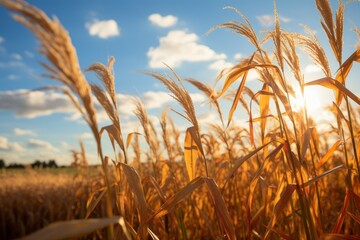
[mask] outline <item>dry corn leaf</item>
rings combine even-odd
[[[352,194],[350,193],[353,193],[349,190],[346,195],[343,205],[343,206],[337,219],[333,229],[332,232],[333,233],[338,234],[340,231],[342,227],[347,210],[350,200]]]
[[[104,131],[106,131],[107,132],[111,142],[113,149],[115,149],[115,140],[123,151],[124,149],[124,143],[121,135],[119,130],[117,129],[115,125],[111,124],[113,125],[107,125],[109,126],[102,127],[99,133],[100,136],[100,138]]]
[[[149,228],[147,229],[149,234],[153,240],[159,240],[159,239],[154,232],[152,232]]]
[[[230,110],[229,113],[227,126],[229,126],[234,112],[236,109],[241,96],[241,94],[245,85],[246,79],[248,74],[248,70],[243,73],[243,77],[241,82],[238,88],[234,99]]]
[[[42,229],[21,239],[28,240],[36,240],[41,239],[54,240],[58,240],[72,238],[77,238],[93,232],[96,230],[101,229],[112,224],[118,223],[121,217],[114,217],[110,218],[94,219],[76,220],[73,220],[53,223]]]
[[[134,194],[139,214],[140,228],[139,226],[138,232],[140,235],[141,239],[145,239],[147,238],[146,223],[148,217],[151,212],[151,210],[148,206],[146,201],[143,189],[140,178],[135,169],[128,165],[123,163],[120,163],[130,187],[130,188]]]
[[[340,116],[340,118],[346,122],[348,128],[350,128],[350,124],[348,120],[346,118],[341,110],[338,105],[333,102],[333,110],[336,114],[336,115]]]
[[[126,148],[127,150],[130,145],[132,139],[134,135],[142,135],[140,133],[136,132],[132,132],[127,135],[126,144]]]
[[[301,150],[301,156],[300,160],[303,161],[305,161],[305,155],[309,145],[312,134],[314,128],[308,128],[305,132],[302,137]]]
[[[316,169],[318,169],[332,156],[333,156],[334,151],[336,150],[341,143],[341,141],[339,140],[337,140],[324,156],[323,156],[316,166]]]
[[[225,230],[228,237],[228,239],[236,239],[235,229],[229,213],[224,200],[218,187],[214,180],[210,178],[204,178],[205,183],[206,183],[213,201],[216,211],[217,214],[221,223]]]
[[[321,174],[320,174],[313,178],[303,184],[302,183],[302,187],[306,187],[319,180],[325,176],[331,173],[337,172],[338,171],[342,169],[346,169],[343,165],[339,165],[339,166],[333,168]]]
[[[148,220],[155,219],[153,218],[157,219],[162,217],[172,211],[172,210],[176,205],[182,201],[197,188],[204,184],[204,180],[203,177],[197,177],[190,182],[184,187],[177,191],[174,195],[167,199],[167,200],[153,216],[153,217]]]
[[[248,216],[247,217],[248,224],[250,225],[252,217],[251,218],[252,201],[254,194],[255,188],[262,173],[264,169],[266,169],[268,166],[274,159],[281,150],[286,146],[285,141],[281,139],[281,143],[266,156],[258,170],[256,171],[252,180],[249,187],[247,211]]]
[[[326,77],[304,84],[304,86],[319,85],[331,89],[335,91],[339,91],[351,98],[354,101],[358,104],[360,105],[360,98],[355,95],[354,93],[349,90],[343,85],[339,82],[332,78],[328,77]]]
[[[273,95],[273,94],[269,92],[269,86],[266,84],[264,84],[262,88],[263,93],[264,92],[268,92],[270,94],[261,94],[260,97],[260,102],[259,106],[260,110],[260,123],[262,140],[264,139],[266,126],[267,120],[267,116],[269,116],[269,106],[270,96]],[[270,115],[272,116],[271,113]],[[253,120],[254,122],[254,119]]]
[[[360,240],[360,237],[354,235],[344,234],[325,234],[321,236],[319,240]]]
[[[360,217],[356,215],[351,213],[352,212],[347,212],[347,213],[356,223],[360,225]]]
[[[198,143],[199,140],[195,141],[197,140],[193,137],[196,136],[196,131],[194,127],[191,127],[186,130],[186,132],[184,144],[184,156],[186,167],[189,177],[190,181],[194,179],[195,177],[196,165],[196,161],[198,157],[200,150]]]
[[[253,100],[255,100],[260,94],[260,97],[264,95],[269,97],[275,95],[272,93],[267,91],[261,90],[252,96],[250,103],[249,120],[249,128],[250,142],[253,147],[254,145],[254,138],[253,123],[254,121],[252,117],[252,106]],[[261,110],[265,110],[261,108],[266,106],[266,102],[259,103],[264,105],[260,105],[260,111]],[[267,111],[263,111],[263,114],[267,113]],[[260,123],[264,124],[263,122]],[[261,114],[260,117],[262,117]],[[268,102],[267,103],[268,105]],[[265,123],[266,125],[266,122]]]
[[[91,214],[99,203],[103,198],[104,197],[106,192],[107,192],[107,188],[106,187],[102,189],[100,194],[97,196],[95,201],[93,203],[92,200],[98,192],[93,192],[89,198],[87,202],[87,206],[86,214],[85,218],[87,219]]]
[[[268,238],[271,231],[279,216],[283,211],[290,200],[292,195],[296,188],[296,184],[288,184],[282,192],[280,197],[279,195],[276,199],[279,199],[276,204],[274,208],[274,211],[270,221],[267,227],[267,229],[265,234],[264,239],[267,239]]]
[[[360,62],[360,49],[357,49],[341,66],[338,71],[338,72],[335,78],[338,81],[342,84],[345,84],[346,79],[352,67],[353,62],[355,61]],[[340,104],[343,97],[344,95],[340,93],[342,92],[336,91],[336,100],[337,104]]]
[[[233,167],[229,170],[225,178],[227,182],[229,179],[244,162],[249,159],[261,150],[266,147],[273,142],[269,142],[264,145],[256,149],[245,156],[236,160],[234,163]]]

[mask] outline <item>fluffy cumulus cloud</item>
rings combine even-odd
[[[106,39],[110,37],[114,37],[120,35],[120,29],[116,21],[112,19],[108,20],[101,20],[103,21],[98,20],[94,20],[91,22],[86,23],[86,26],[90,35],[92,36],[96,36],[103,39]]]
[[[33,91],[23,90],[19,90],[9,91],[4,91],[0,92],[0,111],[14,111],[17,117],[26,118],[34,118],[36,117],[50,115],[54,113],[73,113],[77,112],[77,111],[67,96],[63,94],[51,91],[46,92],[40,91]]]
[[[172,15],[162,16],[160,14],[156,13],[152,14],[151,14],[148,18],[150,22],[159,27],[165,28],[170,27],[176,24],[178,20],[175,16]]]
[[[81,133],[78,137],[78,138],[83,139],[92,139],[94,137],[93,134],[92,134],[88,132],[83,132],[85,133]]]
[[[244,56],[240,53],[236,53],[235,55],[234,53],[234,59],[237,60],[241,60],[243,57]]]
[[[17,61],[21,61],[22,60],[22,56],[21,55],[17,53],[14,53],[10,55],[11,57],[12,58]]]
[[[0,150],[10,151],[13,152],[23,152],[26,150],[17,142],[10,142],[6,137],[0,136]]]
[[[174,30],[169,32],[166,36],[160,38],[159,42],[159,46],[150,48],[147,53],[149,60],[149,66],[153,68],[166,68],[163,63],[165,63],[174,68],[180,66],[184,62],[192,62],[213,61],[227,58],[225,54],[219,54],[207,46],[199,43],[199,37],[194,33],[189,33],[185,31],[179,30]]]
[[[273,15],[261,15],[263,16],[258,16],[256,17],[257,19],[263,27],[268,27],[272,26],[275,22],[275,16]],[[279,16],[279,21],[286,23],[291,21],[291,19],[281,16]]]
[[[167,104],[175,101],[173,97],[171,97],[169,92],[158,92],[148,91],[143,94],[141,99],[147,109],[158,109],[163,107]],[[197,93],[190,93],[190,97],[191,97],[193,102],[196,103],[205,101],[205,99],[204,95]]]
[[[17,142],[14,142],[10,144],[10,150],[14,152],[25,152],[26,150],[21,144]]]
[[[162,107],[169,102],[174,100],[168,93],[164,92],[159,92],[149,91],[145,93],[144,92],[142,99],[143,102],[146,108],[149,109],[161,108]]]
[[[20,136],[24,135],[35,136],[36,134],[31,130],[25,129],[15,128],[13,131],[15,135]]]
[[[0,136],[0,150],[7,150],[9,147],[9,143],[7,138],[2,136]]]
[[[60,151],[50,143],[46,141],[38,139],[29,139],[27,143],[27,147],[31,149],[46,150],[56,152]]]
[[[214,62],[209,65],[209,68],[213,70],[220,71],[225,69],[230,68],[234,66],[234,64],[223,59],[219,59],[221,60],[218,60]]]

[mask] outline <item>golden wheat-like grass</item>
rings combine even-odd
[[[118,109],[113,69],[114,58],[110,58],[108,64],[95,63],[86,70],[95,72],[101,84],[89,84],[80,70],[75,50],[66,31],[57,19],[51,20],[41,11],[23,1],[0,0],[0,4],[17,13],[15,19],[27,26],[39,40],[42,53],[49,62],[41,65],[50,73],[46,76],[56,79],[68,87],[64,90],[84,117],[94,134],[102,164],[102,170],[90,179],[90,183],[83,177],[76,188],[65,189],[58,185],[59,192],[72,190],[68,199],[74,202],[74,193],[79,199],[76,210],[82,214],[50,219],[52,221],[63,221],[48,226],[29,237],[38,238],[57,236],[66,237],[78,237],[93,232],[93,237],[113,239],[287,239],[359,239],[360,229],[360,171],[358,157],[360,153],[359,96],[346,86],[346,81],[354,63],[360,62],[359,47],[343,62],[343,31],[345,4],[340,2],[334,15],[328,0],[314,0],[321,17],[320,23],[327,37],[334,56],[339,66],[333,72],[329,64],[331,56],[325,52],[322,44],[308,28],[306,34],[287,32],[281,28],[277,9],[274,3],[275,24],[273,29],[268,31],[263,39],[259,39],[249,20],[236,9],[229,7],[240,15],[241,21],[232,21],[220,24],[211,29],[225,28],[246,38],[253,49],[253,53],[231,68],[220,72],[216,79],[225,78],[220,90],[190,78],[187,81],[208,97],[210,105],[215,106],[221,122],[223,122],[222,109],[219,99],[223,97],[231,101],[227,125],[210,124],[201,128],[192,99],[181,78],[169,67],[170,75],[152,72],[144,73],[163,83],[183,111],[171,109],[189,122],[190,126],[185,129],[185,140],[181,139],[181,133],[165,107],[160,118],[161,136],[140,100],[134,99],[135,112],[144,133],[130,133],[124,142]],[[296,112],[290,102],[298,86],[304,96],[306,86],[317,85],[334,90],[334,104],[328,108],[337,119],[335,123],[326,123],[326,130],[308,116],[306,106]],[[0,202],[8,212],[0,211],[0,217],[6,218],[13,226],[21,228],[21,236],[48,224],[28,226],[22,221],[14,221],[15,212],[22,214],[24,203],[14,206],[0,198]],[[322,71],[324,76],[319,79],[311,79],[305,83],[299,57],[299,50],[304,51]],[[115,150],[117,144],[122,151],[115,160],[102,152],[101,137],[106,131]],[[111,125],[98,128],[93,100],[94,95],[111,120]],[[81,151],[74,150],[74,161],[81,171],[87,171],[85,150],[81,142]],[[239,102],[248,116],[248,127],[244,127],[233,121]],[[24,195],[25,182],[18,185],[7,182],[6,187],[0,188],[0,194],[13,196],[16,202],[21,201],[21,194],[2,190],[11,187],[18,187]],[[258,73],[259,89],[247,87],[247,77],[250,70]],[[47,196],[59,196],[48,189],[53,185],[48,180],[47,190],[39,191],[44,204]],[[6,232],[1,238],[19,237]],[[272,46],[271,50],[262,49],[265,43]],[[37,203],[29,202],[29,209],[33,209]],[[46,211],[53,213],[53,207],[49,205]],[[144,141],[149,148],[143,148]],[[72,210],[63,206],[67,212]],[[106,232],[100,228],[108,227]],[[5,215],[12,211],[12,216]]]

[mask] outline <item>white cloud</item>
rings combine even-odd
[[[249,71],[247,77],[247,81],[254,80],[258,79],[259,77],[258,73],[254,70],[253,69]]]
[[[26,150],[17,142],[10,142],[6,137],[0,136],[0,150],[10,151],[15,152],[23,152]]]
[[[206,98],[203,94],[199,93],[190,93],[190,96],[192,100],[194,103],[198,103],[206,101]]]
[[[14,142],[10,144],[10,150],[14,152],[24,152],[27,150],[21,146],[18,142]]]
[[[230,62],[226,61],[222,59],[220,60],[218,60],[209,65],[209,68],[213,70],[220,71],[224,69],[233,67],[235,65]]]
[[[79,135],[80,140],[81,139],[92,139],[93,138],[93,134],[92,134],[88,132],[85,132]]]
[[[273,15],[261,15],[263,16],[258,16],[256,17],[257,19],[263,27],[268,27],[272,26],[275,22],[275,16]],[[291,19],[281,16],[279,16],[279,21],[286,23],[291,21]]]
[[[96,20],[94,20],[91,22],[86,23],[86,26],[90,35],[93,36],[98,36],[99,38],[106,39],[110,37],[112,37],[120,35],[120,29],[116,21],[112,19],[108,20],[104,20],[102,21]]]
[[[149,66],[153,68],[166,68],[163,63],[165,63],[174,68],[180,66],[184,62],[197,62],[217,60],[223,59],[227,58],[225,54],[219,54],[207,46],[198,43],[199,37],[194,33],[189,33],[185,31],[179,30],[174,30],[169,32],[166,36],[160,38],[159,42],[159,46],[150,48],[147,53],[149,60]]]
[[[69,143],[68,143],[64,141],[60,141],[59,143],[61,147],[66,149],[70,149],[70,147]]]
[[[20,90],[8,91],[4,91],[0,92],[0,110],[14,111],[17,117],[28,118],[34,118],[36,117],[50,115],[54,113],[74,113],[78,111],[75,108],[72,103],[66,95],[51,91],[44,92],[42,91],[31,91],[19,89]]]
[[[13,131],[15,135],[19,136],[26,135],[35,136],[36,134],[31,130],[25,129],[15,128]]]
[[[239,60],[243,58],[243,55],[240,53],[236,53],[235,55],[234,53],[234,58],[235,60]]]
[[[9,149],[9,143],[7,138],[2,136],[0,136],[0,150],[5,150]]]
[[[199,114],[198,120],[202,127],[207,127],[207,125],[212,124],[221,124],[220,118],[219,117],[216,113],[212,112],[208,112],[208,113],[200,115]]]
[[[8,79],[11,80],[15,80],[19,78],[17,75],[11,74],[9,76],[8,74]]]
[[[29,51],[25,51],[25,55],[29,58],[34,58],[34,54],[33,53]]]
[[[4,38],[0,36],[0,44],[4,42],[6,40]]]
[[[158,109],[164,107],[167,103],[174,102],[176,102],[174,98],[170,96],[171,92],[158,92],[148,91],[143,94],[141,99],[146,109]],[[191,98],[194,103],[205,101],[205,98],[203,94],[197,93],[189,93]]]
[[[155,14],[152,14],[148,17],[149,21],[153,23],[155,25],[164,28],[170,27],[176,24],[178,19],[174,16],[173,15],[161,16],[161,15],[157,13],[153,13]]]
[[[144,92],[142,99],[142,100],[144,104],[147,109],[161,108],[162,107],[167,103],[174,100],[167,92],[157,92],[149,91],[145,93]]]
[[[310,64],[306,66],[305,69],[305,73],[316,73],[321,72],[321,70],[317,65],[313,64]]]
[[[25,68],[26,66],[23,62],[17,61],[11,61],[9,62],[0,62],[0,68]]]
[[[27,147],[34,149],[36,149],[49,150],[54,152],[58,152],[59,150],[50,143],[39,139],[29,139],[27,143]]]
[[[20,54],[16,53],[9,55],[12,56],[10,57],[17,61],[21,61],[22,60],[22,56]]]

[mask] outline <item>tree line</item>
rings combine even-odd
[[[10,169],[23,169],[29,167],[33,169],[46,168],[57,168],[59,167],[55,160],[51,159],[52,160],[45,161],[35,160],[33,163],[25,165],[24,164],[16,163],[11,163],[7,165],[3,159],[0,159],[0,169],[5,169],[3,168]]]

